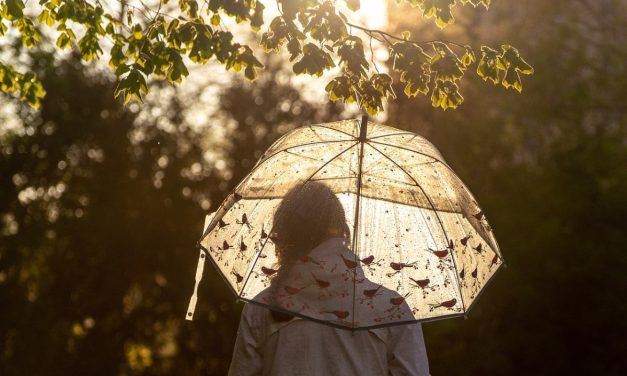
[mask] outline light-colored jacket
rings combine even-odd
[[[333,327],[297,317],[285,322],[277,322],[272,318],[269,309],[248,302],[243,309],[232,360],[228,376],[268,375],[277,376],[311,376],[392,375],[425,376],[429,375],[427,357],[421,325],[417,323],[365,330],[352,331]]]

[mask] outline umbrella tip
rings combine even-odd
[[[367,129],[367,125],[369,117],[366,113],[362,116],[360,128],[359,140],[362,142],[366,141]]]

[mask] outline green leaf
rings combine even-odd
[[[254,12],[253,13],[250,20],[251,28],[255,31],[259,31],[264,22],[263,16],[263,12],[265,8],[265,7],[262,3],[257,1],[255,4]]]
[[[392,78],[388,74],[382,73],[376,73],[371,76],[370,80],[375,88],[384,98],[388,97],[393,98],[397,98],[392,87]]]
[[[522,84],[519,73],[512,67],[508,67],[506,71],[505,75],[502,80],[502,85],[507,89],[512,88],[520,92],[522,91]]]
[[[324,2],[317,7],[312,9],[312,15],[303,29],[303,33],[308,33],[314,40],[322,42],[327,41],[335,42],[349,35],[348,34],[345,21],[337,15],[332,2]]]
[[[345,71],[351,74],[359,77],[366,76],[369,65],[364,52],[363,43],[361,39],[355,36],[349,36],[342,40],[337,52],[337,54],[340,59],[340,64]]]
[[[517,49],[510,45],[502,45],[501,47],[503,51],[501,58],[505,63],[506,67],[513,66],[517,71],[526,75],[533,74],[534,70],[520,55]]]
[[[215,13],[217,14],[213,14],[213,15],[210,19],[210,21],[211,25],[216,26],[220,25],[221,19],[219,15],[219,14]]]
[[[352,84],[350,80],[347,76],[344,75],[333,78],[326,86],[324,90],[328,93],[330,100],[334,101],[341,100],[351,103],[355,101],[356,97],[354,89]]]
[[[23,17],[23,10],[25,7],[24,3],[20,0],[6,0],[7,11],[9,16],[12,17],[9,19],[18,19]]]
[[[99,57],[103,52],[99,44],[99,38],[97,34],[93,28],[89,28],[85,33],[83,37],[78,42],[78,46],[83,60],[88,61]]]
[[[133,34],[132,34],[134,39],[138,40],[142,39],[143,34],[141,25],[137,24],[136,23],[133,27]]]
[[[120,76],[126,73],[130,70],[130,66],[126,64],[121,64],[116,68],[115,73],[116,76]]]
[[[471,46],[466,45],[464,55],[463,55],[461,60],[463,65],[466,67],[470,65],[476,61],[476,56],[474,51]]]
[[[142,94],[146,94],[148,90],[147,87],[145,78],[141,71],[137,69],[131,69],[127,75],[119,81],[117,86],[115,90],[115,97],[122,95],[123,97],[124,104],[127,104],[131,99],[135,98],[139,103],[143,102]]]
[[[533,73],[533,69],[520,55],[517,49],[509,45],[501,45],[502,53],[499,58],[499,67],[506,71],[501,83],[507,89],[512,88],[520,92],[522,91],[522,82],[520,77],[520,73],[529,75]]]
[[[293,71],[297,74],[308,74],[320,77],[325,70],[332,68],[335,65],[331,57],[328,53],[312,43],[307,43],[303,48],[303,54],[300,60],[293,65]]]
[[[37,19],[41,24],[45,24],[48,26],[53,26],[55,20],[54,19],[51,15],[49,10],[48,9],[44,9],[37,18]]]
[[[436,80],[453,81],[457,81],[463,77],[465,70],[465,66],[457,56],[445,43],[439,42],[432,43],[434,50],[438,53],[432,58],[431,65],[431,69],[437,73]]]
[[[418,4],[423,10],[423,15],[427,18],[435,17],[436,24],[439,28],[443,28],[450,24],[454,22],[454,18],[451,12],[451,8],[455,3],[456,0],[421,0]]]
[[[497,51],[486,46],[481,46],[481,57],[477,69],[477,74],[486,81],[489,79],[495,84],[499,83],[499,72],[501,64],[500,60],[500,56]]]
[[[463,98],[459,92],[458,84],[448,81],[436,81],[436,85],[433,90],[431,98],[433,107],[439,107],[445,110],[449,108],[455,109],[463,102]]]
[[[64,49],[69,45],[70,41],[70,39],[67,33],[63,32],[64,33],[61,33],[57,39],[56,44],[59,48]]]
[[[383,110],[383,105],[382,101],[383,97],[382,93],[373,85],[371,81],[367,80],[361,80],[359,84],[360,104],[361,108],[366,110],[369,115],[374,115],[378,112]]]

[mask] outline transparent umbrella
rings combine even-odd
[[[485,215],[469,191],[430,142],[416,134],[372,122],[365,116],[360,120],[349,120],[300,127],[284,135],[267,150],[248,175],[206,221],[204,232],[199,242],[200,254],[197,282],[201,279],[204,261],[210,259],[238,299],[341,328],[360,329],[466,315],[488,282],[504,262]],[[188,319],[192,318],[196,300],[195,292],[187,314]]]

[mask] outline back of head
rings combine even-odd
[[[329,187],[322,183],[314,181],[310,181],[295,186],[287,192],[275,213],[273,225],[273,235],[277,241],[277,252],[281,266],[287,266],[299,257],[306,254],[327,239],[334,237],[343,237],[348,240],[350,233],[346,220],[344,209],[338,198]]]
[[[272,285],[277,286],[288,273],[293,264],[301,256],[307,255],[311,250],[328,239],[334,237],[343,237],[348,240],[350,236],[350,231],[346,219],[344,209],[338,198],[329,187],[322,183],[313,181],[294,186],[288,191],[275,213],[273,221],[273,230],[271,237],[275,244],[279,264],[279,271],[272,281]],[[289,321],[294,315],[276,311],[271,311],[272,317],[277,321]]]

